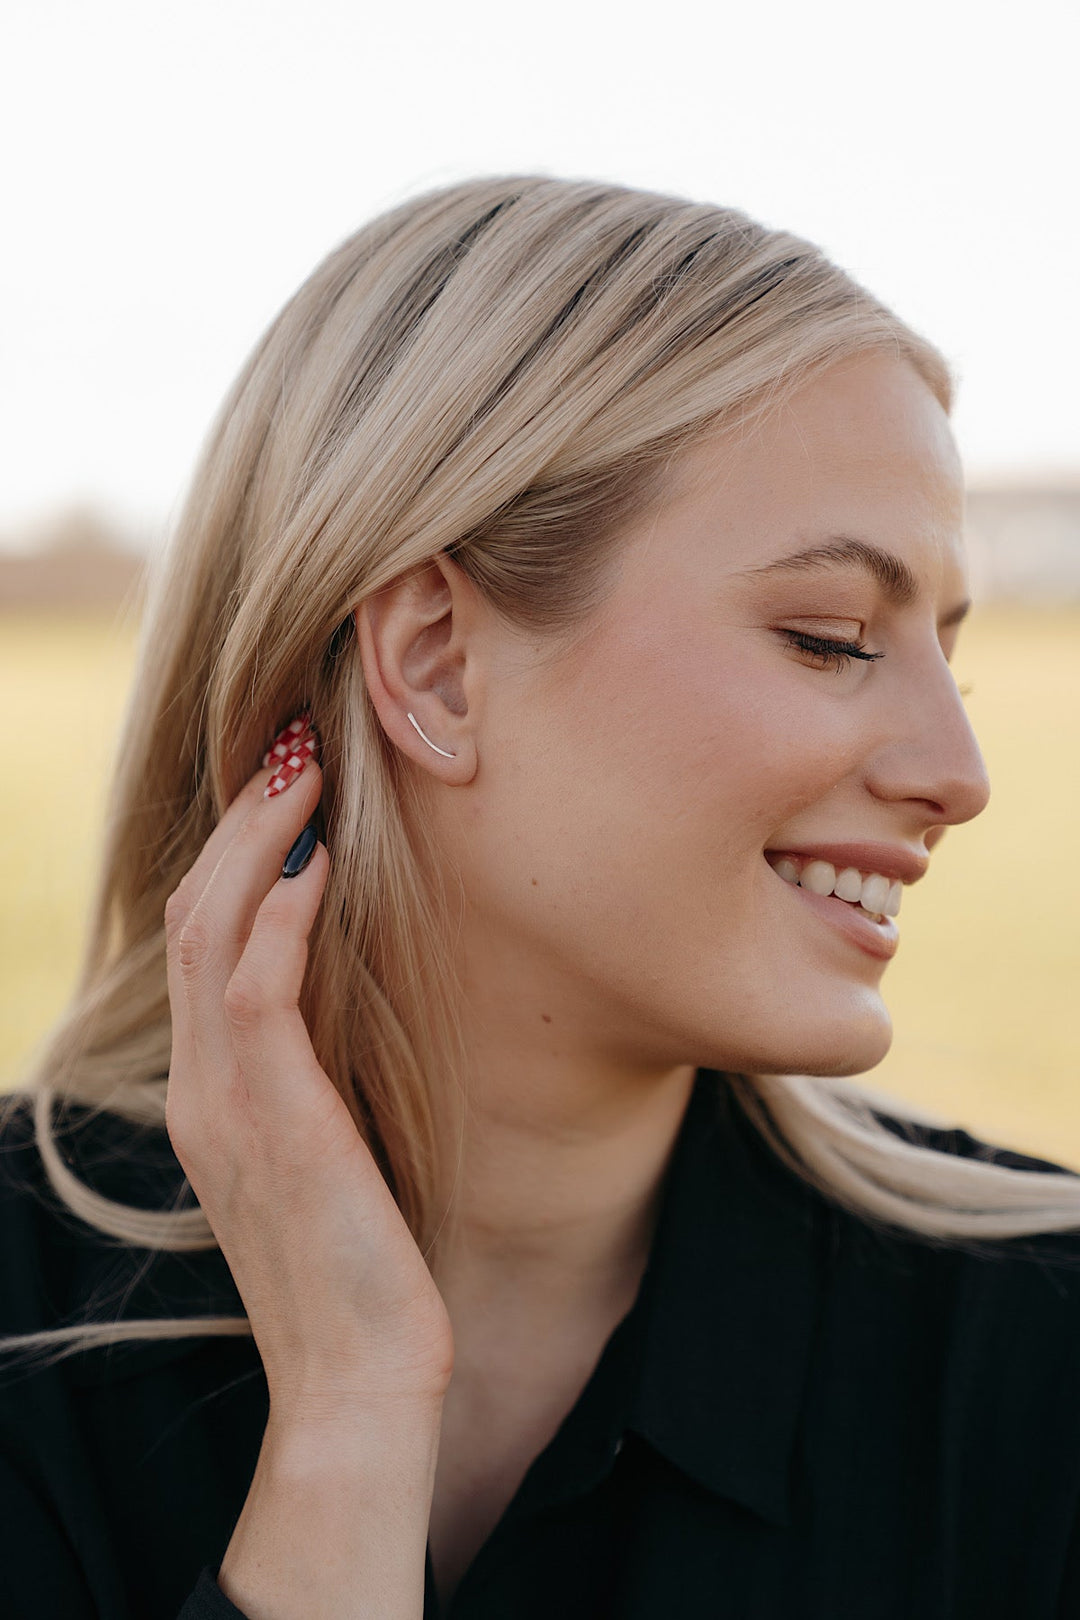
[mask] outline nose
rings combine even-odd
[[[867,784],[877,796],[892,802],[920,800],[941,830],[933,836],[943,837],[944,827],[970,821],[984,810],[990,798],[990,784],[986,765],[948,663],[935,641],[934,655],[921,663],[917,680],[899,683],[890,706],[887,734],[872,758]]]

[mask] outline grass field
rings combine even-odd
[[[989,807],[977,821],[950,831],[934,854],[930,877],[904,898],[900,949],[883,982],[895,1029],[893,1049],[869,1077],[874,1086],[922,1103],[982,1136],[1080,1168],[1080,1044],[1076,1013],[1080,990],[1080,863],[1076,851],[1080,777],[1080,611],[978,608],[962,634],[955,667],[958,681],[974,685],[967,706],[987,760],[994,793]],[[0,815],[5,893],[0,941],[0,1089],[17,1081],[21,1061],[61,1006],[74,976],[95,872],[105,790],[105,773],[133,669],[134,631],[99,617],[0,616],[0,683],[8,710],[7,776]]]

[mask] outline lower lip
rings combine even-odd
[[[899,940],[899,931],[895,919],[886,916],[881,923],[873,922],[853,905],[832,895],[822,896],[798,885],[790,883],[777,875],[777,881],[869,955],[882,960],[889,960],[895,955]]]

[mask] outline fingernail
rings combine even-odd
[[[277,763],[278,768],[264,789],[264,798],[275,796],[290,786],[301,773],[308,760],[318,753],[318,741],[310,722],[310,714],[305,710],[291,721],[277,736],[263,759],[263,767]]]
[[[313,825],[309,821],[291,847],[286,857],[280,874],[282,878],[291,878],[299,875],[310,861],[318,842],[318,836]]]
[[[278,761],[284,760],[303,738],[311,733],[311,719],[309,711],[304,710],[290,721],[277,735],[261,760],[264,768]]]
[[[309,759],[313,758],[315,751],[314,740],[305,740],[285,759],[268,783],[264,791],[264,798],[275,796],[286,790],[300,775]]]

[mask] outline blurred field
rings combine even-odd
[[[1075,1005],[1080,997],[1080,862],[1076,855],[1080,775],[1080,612],[988,606],[977,610],[962,634],[955,666],[958,681],[974,685],[967,704],[994,784],[991,805],[974,823],[950,830],[934,854],[931,875],[903,899],[900,950],[883,981],[895,1028],[894,1048],[868,1079],[886,1092],[909,1097],[981,1135],[1080,1169],[1080,1048]],[[0,830],[5,888],[0,939],[0,1089],[17,1081],[21,1061],[61,1006],[75,973],[96,866],[106,772],[131,674],[136,629],[109,617],[27,615],[0,617],[0,682],[9,718]]]

